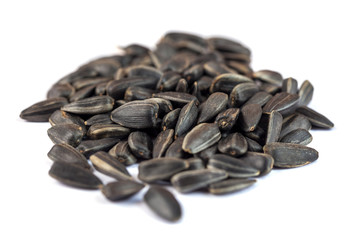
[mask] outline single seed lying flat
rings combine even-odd
[[[297,129],[290,132],[280,139],[281,142],[298,144],[305,145],[309,144],[312,140],[312,135],[307,130],[303,129]]]
[[[60,108],[68,103],[68,99],[61,97],[59,98],[50,98],[44,101],[43,101],[36,103],[25,109],[20,113],[20,118],[32,122],[47,122],[54,111],[59,110]]]
[[[145,159],[150,159],[152,156],[152,151],[153,145],[152,141],[150,137],[147,133],[138,131],[135,131],[130,134],[128,138],[128,144],[130,148],[132,153],[137,157]]]
[[[118,139],[124,138],[128,136],[131,130],[125,127],[124,127],[117,124],[93,124],[89,129],[87,133],[87,136],[91,139],[110,138],[120,138]]]
[[[159,187],[155,186],[151,186],[144,196],[144,200],[147,205],[159,216],[164,219],[170,221],[178,221],[181,217],[181,206],[173,195],[173,194],[164,188]]]
[[[119,139],[111,138],[102,138],[104,139],[90,140],[84,140],[78,145],[76,149],[80,151],[80,153],[85,154],[83,155],[87,158],[91,155],[98,151],[106,151],[113,147],[113,146],[119,142]]]
[[[204,163],[202,159],[197,157],[192,157],[194,158],[189,158],[185,160],[189,163],[189,165],[188,170],[192,170],[205,169]]]
[[[230,97],[231,105],[236,107],[240,107],[241,106],[251,97],[257,92],[259,91],[258,87],[255,83],[251,82],[241,83],[235,86],[232,91],[231,90]]]
[[[181,136],[188,132],[189,129],[194,125],[195,125],[198,114],[198,108],[197,108],[195,100],[193,100],[184,106],[181,110],[179,114],[177,122],[175,128],[175,137]]]
[[[296,94],[290,94],[286,92],[280,92],[282,93],[278,93],[274,96],[267,102],[263,108],[263,112],[268,112],[268,113],[274,110],[275,110],[281,113],[292,110],[298,103],[300,97]]]
[[[127,199],[142,190],[145,186],[144,184],[140,183],[130,180],[117,180],[119,181],[109,183],[102,187],[101,190],[104,196],[111,201],[119,201]]]
[[[214,169],[201,169],[199,170],[190,170],[178,173],[171,178],[171,182],[174,187],[180,192],[185,193],[193,191],[207,186],[212,183],[220,181],[224,179],[228,176],[226,172],[222,170]]]
[[[59,181],[67,185],[79,188],[90,189],[97,189],[101,187],[102,183],[100,179],[95,176],[92,172],[76,165],[60,161],[55,161],[49,171],[49,175]]]
[[[224,110],[225,110],[228,100],[228,95],[224,93],[220,92],[216,92],[212,94],[211,94],[208,98],[204,103],[203,107],[201,109],[197,123],[201,123],[206,122],[210,120],[216,116],[219,113]]]
[[[297,107],[296,112],[302,114],[310,121],[311,125],[317,127],[325,129],[329,129],[334,127],[334,123],[331,122],[328,118],[314,110],[310,108],[305,106],[302,106],[298,108]]]
[[[166,180],[171,178],[175,174],[179,172],[188,168],[189,167],[189,163],[183,159],[170,157],[166,157],[162,158],[156,158],[149,160],[141,162],[138,167],[139,169],[139,173],[138,178],[145,182],[152,182],[160,180]]]
[[[280,86],[282,85],[283,78],[281,74],[277,72],[269,70],[261,70],[253,73],[253,78],[261,80],[261,81],[269,83]]]
[[[265,105],[272,97],[273,96],[269,93],[264,91],[260,91],[256,93],[250,98],[250,99],[245,102],[243,106],[245,106],[249,104],[257,104],[261,106],[261,107]]]
[[[86,169],[91,169],[91,167],[88,162],[84,155],[79,152],[78,150],[71,146],[67,144],[55,144],[48,153],[47,155],[51,160],[56,161],[62,161],[73,164],[78,165]]]
[[[165,155],[167,157],[172,157],[185,158],[190,154],[183,151],[182,146],[185,136],[181,136],[181,137],[176,138],[167,149]]]
[[[52,142],[55,144],[63,143],[68,144],[75,147],[78,146],[81,141],[84,134],[83,130],[79,125],[73,124],[62,124],[60,125],[55,125],[48,129],[47,133]]]
[[[186,134],[182,147],[185,152],[194,153],[192,154],[197,153],[209,147],[219,141],[221,137],[221,134],[218,127],[216,123],[202,123],[193,128],[190,132]]]
[[[117,159],[106,152],[102,151],[98,151],[90,156],[89,158],[96,170],[104,174],[112,177],[118,180],[124,180],[133,178],[131,176],[124,165],[120,162]]]
[[[94,96],[96,97],[91,97],[73,102],[63,106],[61,110],[72,113],[79,114],[96,114],[108,112],[112,110],[113,108],[114,103],[114,99],[108,96]]]
[[[264,149],[264,153],[270,154],[274,159],[274,166],[281,168],[291,168],[303,166],[313,162],[318,159],[318,153],[315,149],[311,148],[298,144],[286,143],[275,142],[271,143],[265,145],[263,149]]]
[[[237,85],[241,83],[249,82],[253,82],[253,80],[243,75],[231,73],[225,73],[220,75],[219,75],[213,80],[209,89],[210,93],[218,92],[231,93],[232,89]]]
[[[84,132],[85,133],[86,133],[86,129],[85,125],[84,120],[80,118],[80,117],[60,110],[56,110],[49,118],[49,122],[52,126],[64,124],[76,124],[83,128]]]
[[[109,124],[113,123],[110,117],[110,113],[105,113],[103,114],[97,114],[91,117],[84,122],[86,126],[91,126],[95,124]]]
[[[213,194],[224,194],[236,192],[244,189],[249,187],[255,183],[256,183],[256,180],[254,179],[228,179],[220,182],[217,182],[209,185],[209,192]]]

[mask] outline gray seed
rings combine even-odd
[[[233,89],[236,85],[241,84],[239,83],[253,82],[253,80],[252,79],[242,75],[233,73],[223,73],[225,74],[218,75],[212,82],[210,88],[210,93],[217,92],[224,92],[230,94]]]
[[[138,131],[131,133],[128,138],[128,144],[131,150],[131,151],[136,157],[144,159],[150,159],[152,156],[152,152],[153,146],[152,141],[150,137],[147,133]]]
[[[209,160],[207,167],[209,169],[220,169],[227,172],[226,173],[231,177],[238,178],[246,178],[259,176],[260,172],[260,171],[252,166],[248,163],[244,161],[241,161],[241,159],[232,157],[224,154],[214,154]]]
[[[299,144],[285,143],[275,142],[277,143],[270,143],[264,146],[264,153],[270,154],[274,159],[274,166],[281,168],[292,168],[306,165],[318,159],[318,153],[315,149],[304,146]]]
[[[251,97],[257,92],[259,91],[257,85],[251,82],[247,83],[242,83],[235,86],[231,92],[230,97],[231,105],[236,107],[240,107],[242,105]]]
[[[117,124],[95,124],[90,127],[87,133],[87,136],[91,139],[110,138],[119,138],[119,139],[127,137],[130,133],[130,129],[124,127]]]
[[[181,110],[181,108],[177,108],[177,109],[171,111],[164,116],[162,120],[161,129],[164,130],[173,128],[174,129],[178,120],[179,115]]]
[[[214,145],[209,147],[202,151],[194,155],[197,157],[201,158],[203,161],[208,162],[208,161],[214,154],[218,153],[218,144],[214,144]]]
[[[61,83],[63,84],[56,83],[58,84],[54,84],[47,93],[47,99],[52,98],[57,98],[61,97],[68,98],[74,94],[75,92],[75,88],[71,85],[68,83]]]
[[[215,120],[215,121],[218,125],[219,129],[222,131],[228,131],[233,128],[237,121],[240,113],[240,109],[238,108],[229,108],[224,111],[218,114]]]
[[[277,72],[269,70],[261,70],[253,73],[253,78],[260,80],[264,82],[273,84],[279,86],[283,85],[282,84],[283,78],[281,74]]]
[[[117,143],[120,141],[118,139],[110,138],[102,138],[104,139],[92,140],[84,140],[78,145],[76,149],[82,153],[87,158],[94,153],[98,151],[107,151]]]
[[[218,150],[222,153],[227,154],[231,156],[237,157],[246,153],[248,148],[248,146],[247,142],[245,138],[241,133],[237,132],[231,134],[226,137],[221,139],[218,144]]]
[[[247,152],[246,154],[239,158],[239,160],[249,165],[260,172],[259,177],[268,174],[273,169],[274,161],[273,157],[271,155],[263,153],[255,152]]]
[[[61,143],[68,144],[75,147],[78,146],[82,139],[84,135],[83,130],[79,125],[73,124],[60,124],[62,125],[57,125],[53,126],[47,130],[47,133],[49,137],[54,144],[59,144]]]
[[[302,107],[297,108],[296,112],[302,114],[308,119],[312,126],[321,128],[325,129],[329,129],[334,127],[334,123],[331,122],[328,118],[321,114],[310,108],[305,106],[300,106]]]
[[[162,72],[159,70],[153,67],[147,66],[132,66],[128,68],[127,69],[127,73],[128,77],[139,77],[150,78],[154,78],[156,81],[157,82],[159,81],[162,75]]]
[[[186,134],[182,147],[185,152],[194,153],[192,154],[197,153],[207,148],[216,143],[220,140],[221,136],[221,134],[217,125],[218,124],[212,123],[202,123],[193,128],[190,132]]]
[[[246,56],[250,56],[251,54],[250,49],[246,47],[242,44],[226,38],[218,37],[208,38],[208,42],[211,47],[220,51],[245,54]]]
[[[98,151],[90,156],[89,158],[93,165],[96,170],[104,174],[112,177],[119,180],[123,180],[132,179],[132,178],[124,165],[120,162],[117,159],[106,152],[102,151]]]
[[[213,194],[224,194],[236,192],[244,189],[249,187],[255,183],[256,183],[256,180],[254,179],[228,179],[223,181],[215,183],[209,185],[209,192]]]
[[[259,90],[262,91],[266,92],[272,95],[276,95],[275,94],[280,92],[281,91],[281,87],[273,84],[261,82],[257,82],[259,85],[260,83]]]
[[[189,164],[188,170],[194,170],[205,169],[204,163],[202,159],[200,158],[195,157],[187,159],[186,160]]]
[[[148,128],[156,126],[157,122],[159,107],[157,103],[151,102],[147,102],[143,101],[134,101],[124,104],[112,111],[111,116],[111,120],[125,127],[139,129]]]
[[[291,78],[284,79],[282,83],[282,91],[285,92],[289,93],[290,94],[296,94],[298,89],[298,83],[296,79],[289,77]],[[301,101],[301,96],[300,98],[300,103]]]
[[[314,88],[310,81],[307,80],[303,82],[300,88],[298,93],[299,97],[299,106],[308,105],[310,102],[313,96]]]
[[[101,187],[102,183],[100,179],[95,176],[92,172],[76,165],[60,161],[55,161],[49,171],[49,175],[55,179],[67,185],[74,187],[88,189],[97,189]]]
[[[216,116],[219,113],[224,110],[225,110],[228,100],[228,95],[224,93],[220,92],[216,92],[212,94],[211,94],[205,102],[199,114],[198,123],[198,124],[201,123],[206,122],[210,120]]]
[[[162,180],[167,180],[171,178],[175,174],[188,168],[190,163],[182,159],[178,158],[164,157],[165,158],[154,158],[150,160],[144,161],[139,164],[139,173],[138,178],[145,182],[152,182]]]
[[[282,115],[279,112],[275,111],[271,111],[270,115],[266,113],[263,115],[267,115],[268,122],[267,127],[267,131],[265,143],[275,142],[279,139],[281,131],[283,119]]]
[[[303,129],[297,129],[290,132],[280,139],[281,142],[298,144],[305,145],[309,144],[312,140],[312,136],[307,130]]]
[[[198,108],[197,108],[195,100],[193,100],[187,104],[181,109],[175,128],[175,137],[178,137],[183,135],[187,133],[190,128],[194,125],[195,125],[198,114]]]
[[[174,135],[174,130],[172,129],[168,129],[164,131],[162,131],[159,133],[154,141],[153,146],[153,158],[159,158],[164,155],[166,151],[173,141]]]
[[[109,183],[102,187],[101,190],[105,197],[111,201],[119,201],[127,199],[134,195],[143,189],[145,186],[144,184],[140,183],[130,180],[120,180],[118,181]]]
[[[79,152],[78,150],[71,146],[67,144],[55,144],[48,153],[47,155],[51,160],[56,161],[61,161],[77,165],[86,169],[91,169],[91,167],[88,162],[84,155]]]
[[[247,140],[248,146],[248,151],[251,152],[261,152],[263,151],[263,147],[257,142],[254,140],[247,137],[244,138]]]
[[[222,170],[214,169],[201,169],[197,170],[190,170],[178,173],[171,178],[171,182],[174,187],[180,192],[185,193],[193,191],[207,186],[212,183],[214,183],[220,181],[224,179],[228,176],[226,172]]]
[[[249,132],[254,131],[261,118],[262,114],[262,109],[260,105],[258,104],[248,104],[244,106],[241,109],[239,117],[239,122],[242,130],[246,132]]]
[[[60,110],[56,110],[49,118],[49,121],[52,126],[66,124],[75,124],[82,128],[84,135],[86,134],[86,128],[83,118],[82,120],[79,116],[73,115],[71,114]]]
[[[295,109],[293,108],[297,106],[299,100],[299,96],[296,94],[290,94],[285,92],[281,92],[272,97],[265,105],[263,108],[263,112],[265,112],[269,113],[274,110],[275,110],[283,114]]]
[[[184,151],[183,152],[182,146],[185,136],[182,136],[177,138],[173,141],[166,151],[165,156],[166,157],[173,157],[182,158],[186,158],[189,154]]]
[[[68,99],[61,97],[59,98],[50,98],[46,100],[36,103],[25,109],[20,113],[20,118],[32,122],[47,122],[54,111],[61,109],[60,108],[68,103]]]
[[[174,196],[170,192],[163,188],[159,187],[151,186],[144,196],[144,200],[147,205],[159,216],[164,219],[172,222],[177,221],[181,218],[181,207],[180,205]]]
[[[134,164],[137,162],[137,158],[133,155],[130,149],[129,145],[127,141],[121,141],[119,142],[109,150],[109,154],[114,157],[116,157],[119,161],[127,166]]]
[[[72,113],[79,114],[96,114],[108,112],[112,110],[113,108],[114,103],[114,99],[108,96],[95,96],[70,103],[62,107],[61,110]]]
[[[311,128],[311,124],[308,119],[304,116],[300,114],[293,114],[283,120],[282,129],[281,128],[280,138],[284,137],[287,134],[292,131],[297,129],[301,129],[310,130]]]

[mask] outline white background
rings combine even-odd
[[[359,228],[360,203],[359,190],[359,95],[360,39],[359,35],[360,15],[356,1],[183,1],[57,1],[1,1],[0,9],[1,129],[0,135],[1,145],[0,239],[194,239],[294,239],[360,239]],[[30,123],[20,120],[18,116],[21,110],[38,101],[45,99],[46,92],[53,83],[83,63],[98,56],[116,53],[119,45],[123,46],[135,42],[153,47],[161,36],[169,30],[186,31],[208,37],[216,35],[225,36],[238,40],[250,47],[253,54],[253,70],[268,69],[279,71],[285,77],[295,77],[300,83],[307,79],[315,86],[314,98],[310,106],[327,116],[335,123],[335,128],[329,131],[312,131],[313,141],[310,145],[319,151],[320,157],[315,163],[300,168],[288,170],[276,170],[259,180],[256,185],[242,192],[220,197],[202,193],[180,194],[171,189],[183,206],[183,216],[180,222],[170,224],[156,217],[141,201],[144,191],[127,202],[113,203],[106,200],[99,191],[86,191],[67,187],[50,178],[47,173],[52,163],[46,155],[52,144],[46,135],[49,123]]]

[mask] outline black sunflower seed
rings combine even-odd
[[[145,186],[144,184],[140,183],[130,180],[117,180],[119,181],[109,183],[102,187],[101,190],[105,197],[111,201],[119,201],[127,199],[142,190]]]

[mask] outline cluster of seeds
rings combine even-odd
[[[54,145],[47,155],[54,162],[49,172],[50,176],[69,186],[90,189],[100,189],[106,198],[112,201],[125,200],[149,185],[143,199],[156,214],[170,221],[177,221],[181,216],[181,207],[170,191],[156,183],[171,185],[181,193],[205,189],[214,194],[223,194],[238,191],[254,184],[257,178],[267,174],[274,168],[292,168],[308,164],[318,159],[318,153],[315,149],[305,146],[313,140],[309,131],[311,127],[328,129],[333,127],[333,123],[318,112],[306,106],[311,101],[314,89],[310,81],[304,81],[298,89],[298,82],[293,78],[284,79],[280,73],[268,70],[253,71],[250,65],[251,51],[240,43],[220,37],[206,39],[192,34],[172,32],[162,37],[153,51],[137,43],[121,48],[122,54],[97,59],[83,65],[54,84],[48,92],[46,100],[37,103],[22,111],[20,117],[28,121],[41,122],[49,121],[52,127],[47,132]],[[94,173],[94,169],[117,180],[104,184]],[[126,167],[138,163],[138,179],[130,175]]]

